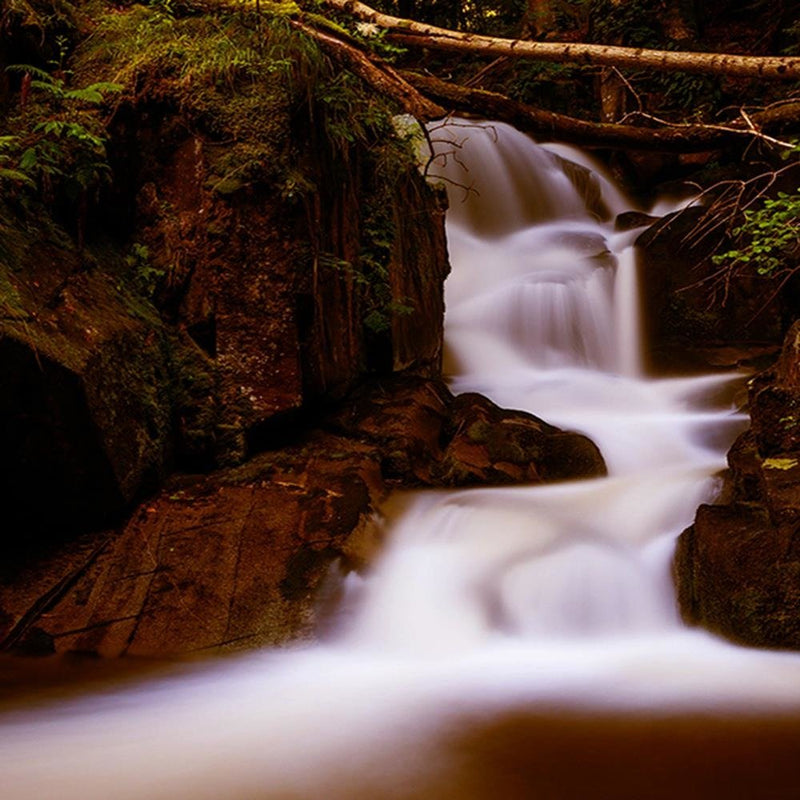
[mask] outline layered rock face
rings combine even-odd
[[[524,412],[504,411],[478,394],[453,397],[441,381],[402,375],[370,382],[336,408],[292,446],[259,455],[243,465],[206,476],[174,478],[163,492],[142,505],[120,532],[96,535],[77,542],[57,559],[33,564],[0,585],[0,649],[32,653],[88,652],[103,655],[169,656],[279,644],[313,634],[319,615],[320,587],[331,565],[338,560],[343,571],[365,567],[379,549],[382,531],[375,511],[392,486],[458,486],[590,477],[606,473],[599,450],[583,435],[561,431]]]
[[[424,183],[411,162],[394,185],[390,205],[384,209],[380,274],[365,274],[362,264],[371,242],[362,206],[369,201],[368,169],[358,149],[349,156],[354,162],[334,180],[328,174],[334,167],[317,154],[311,169],[322,189],[308,204],[284,200],[267,187],[219,194],[210,178],[220,155],[191,138],[167,151],[155,146],[151,168],[143,167],[136,206],[140,234],[155,262],[170,272],[167,305],[173,307],[178,323],[210,360],[216,384],[217,416],[206,431],[186,430],[180,441],[184,452],[200,462],[229,464],[241,461],[255,447],[269,443],[270,422],[317,403],[342,396],[366,375],[407,369],[419,374],[438,375],[442,356],[443,283],[449,269],[444,228],[445,200]],[[160,132],[139,132],[134,138],[161,141]]]
[[[44,220],[14,222],[16,211],[6,207],[2,216],[13,224],[0,226],[0,363],[5,378],[0,400],[0,440],[4,452],[0,497],[10,510],[12,539],[57,538],[114,521],[174,468],[205,471],[217,465],[241,463],[253,450],[274,445],[287,431],[287,416],[342,396],[366,375],[404,369],[420,374],[439,374],[442,348],[443,282],[449,269],[444,230],[444,203],[409,166],[397,187],[384,277],[386,316],[377,332],[364,326],[369,300],[351,268],[326,264],[322,255],[314,255],[303,210],[260,192],[226,197],[207,188],[208,166],[202,151],[190,140],[154,161],[161,179],[146,171],[136,198],[139,248],[148,254],[148,263],[133,268],[157,270],[166,275],[161,317],[151,303],[132,287],[126,255],[99,245],[82,252],[58,227]],[[356,184],[345,186],[319,225],[329,240],[326,258],[354,264],[363,245]],[[48,503],[36,501],[48,492]]]
[[[689,623],[700,624],[739,642],[758,646],[800,648],[800,425],[800,323],[795,323],[787,334],[780,358],[773,370],[756,376],[749,384],[751,428],[739,437],[729,453],[730,474],[726,482],[725,504],[701,506],[694,523],[679,539],[675,560],[675,575],[682,614]]]

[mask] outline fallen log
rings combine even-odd
[[[762,57],[720,53],[672,51],[577,43],[541,42],[517,39],[506,39],[456,31],[384,14],[356,0],[322,0],[323,5],[339,11],[346,12],[386,30],[391,41],[407,46],[454,52],[462,52],[495,57],[501,56],[556,63],[571,63],[583,65],[616,67],[620,69],[717,75],[731,77],[745,77],[769,80],[795,80],[800,78],[800,58],[791,56],[770,56]]]

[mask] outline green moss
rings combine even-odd
[[[470,440],[476,443],[485,443],[487,440],[491,432],[491,424],[480,421],[470,425],[467,431],[467,435]]]
[[[266,11],[258,18],[252,9],[221,7],[211,13],[199,5],[179,18],[156,6],[134,6],[121,13],[116,9],[99,14],[97,30],[77,52],[75,71],[78,78],[112,80],[125,86],[124,99],[135,105],[164,103],[179,111],[190,127],[200,128],[209,139],[225,143],[225,149],[211,156],[212,170],[208,183],[225,194],[251,182],[273,180],[283,164],[289,145],[291,115],[298,104],[307,103],[322,73],[330,68],[312,41],[288,27],[285,4],[266,4]]]
[[[792,458],[770,458],[763,461],[763,468],[768,469],[788,470],[792,469],[798,465],[798,459]]]

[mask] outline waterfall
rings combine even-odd
[[[437,154],[430,171],[447,186],[450,199],[447,227],[453,272],[447,283],[446,364],[454,391],[480,391],[502,406],[529,410],[555,424],[585,433],[597,442],[609,466],[608,478],[554,485],[399,493],[386,505],[387,547],[370,572],[346,578],[342,605],[325,642],[277,652],[258,652],[141,685],[0,717],[0,783],[4,800],[149,800],[427,798],[504,796],[502,790],[459,794],[448,776],[461,774],[440,743],[455,729],[467,731],[502,713],[599,712],[663,714],[800,711],[800,656],[741,649],[681,626],[668,573],[675,537],[691,522],[697,505],[712,498],[727,447],[747,419],[712,400],[736,375],[659,379],[644,376],[633,233],[614,233],[613,218],[628,202],[589,159],[568,147],[541,146],[506,125],[455,121],[431,131]],[[567,753],[558,768],[570,772],[576,753]],[[625,752],[607,754],[626,769]]]

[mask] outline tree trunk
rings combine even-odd
[[[528,0],[522,29],[523,37],[539,39],[557,34],[556,16],[551,0]]]
[[[454,52],[467,52],[490,56],[505,56],[558,63],[572,63],[628,69],[758,78],[766,80],[795,80],[800,78],[800,57],[761,57],[711,53],[664,51],[614,46],[571,43],[539,42],[505,39],[459,32],[383,14],[356,0],[321,0],[325,5],[340,11],[348,12],[390,31],[389,38],[400,44]]]
[[[515,101],[503,95],[485,90],[468,88],[414,73],[404,72],[403,77],[420,91],[448,108],[506,122],[526,132],[543,137],[590,147],[616,148],[665,152],[702,152],[747,142],[748,137],[759,136],[761,132],[750,130],[741,121],[727,126],[679,125],[656,128],[648,128],[629,125],[590,122],[543,110]],[[800,127],[800,102],[753,116],[753,125],[769,128],[775,125],[784,126],[790,119],[796,127]]]
[[[624,118],[626,111],[627,88],[618,70],[613,67],[605,66],[600,71],[597,81],[597,92],[599,97],[600,115],[601,122],[608,123],[615,123]],[[619,7],[623,0],[611,0],[612,6]],[[621,39],[615,38],[610,44],[619,45]]]
[[[662,18],[663,29],[666,36],[680,44],[689,44],[696,42],[698,32],[693,0],[667,0]]]

